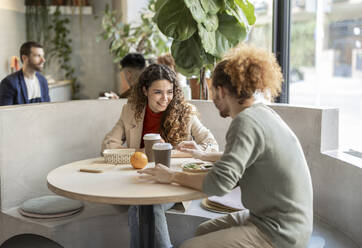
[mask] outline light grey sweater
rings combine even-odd
[[[226,149],[220,160],[215,163],[213,168],[206,177],[203,186],[203,191],[209,195],[223,195],[231,191],[239,182],[242,194],[242,203],[251,211],[249,220],[253,223],[270,238],[275,247],[282,248],[305,248],[311,235],[313,222],[313,198],[311,178],[307,164],[300,144],[296,136],[286,124],[273,110],[261,103],[257,103],[239,113],[233,120],[226,135]]]

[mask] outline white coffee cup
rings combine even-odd
[[[145,152],[147,156],[148,160],[148,162],[153,162],[154,160],[154,156],[152,148],[153,144],[158,143],[161,141],[161,137],[160,134],[154,133],[148,133],[150,134],[145,134],[143,137],[145,148]]]

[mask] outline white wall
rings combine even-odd
[[[0,0],[0,81],[9,74],[9,63],[11,56],[19,56],[19,51],[20,45],[24,42],[26,38],[25,17],[25,9],[23,0]]]
[[[15,11],[24,13],[25,11],[24,0],[1,0],[0,3],[0,9],[3,9]]]
[[[138,0],[136,1],[132,0],[128,0],[127,3],[127,21],[128,23],[133,22],[139,22],[140,18],[140,14],[138,13],[143,9],[141,8],[146,8],[148,4],[148,0]]]

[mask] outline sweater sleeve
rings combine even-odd
[[[113,128],[105,137],[102,143],[102,149],[101,154],[106,149],[116,149],[121,148],[125,141],[125,128],[123,118],[124,120],[125,113],[125,109],[126,105],[122,108],[122,112],[120,117],[116,124]]]
[[[263,130],[256,123],[253,119],[247,116],[238,117],[233,120],[226,135],[226,145],[224,153],[220,160],[214,163],[213,169],[207,174],[203,183],[203,192],[209,195],[216,195],[221,196],[231,191],[237,184],[242,177],[246,169],[253,164],[264,151],[265,141]]]
[[[205,127],[201,122],[195,114],[191,118],[190,122],[191,128],[191,134],[196,143],[201,146],[204,150],[206,150],[210,152],[217,152],[219,149],[217,142],[210,130]]]

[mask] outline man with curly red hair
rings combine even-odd
[[[195,237],[185,242],[181,247],[186,248],[196,247],[200,248],[225,247],[306,248],[312,231],[313,219],[313,197],[310,173],[300,144],[296,136],[281,118],[271,108],[260,102],[256,102],[254,98],[255,93],[261,93],[270,98],[277,96],[281,90],[282,76],[280,69],[273,54],[251,46],[239,45],[228,53],[222,61],[218,63],[213,73],[213,100],[222,117],[229,117],[233,119],[227,132],[226,139],[227,143],[223,154],[203,152],[190,144],[181,146],[181,150],[189,152],[195,157],[210,161],[215,161],[212,170],[206,174],[190,174],[174,171],[160,164],[154,168],[146,169],[140,172],[144,178],[151,179],[164,183],[178,183],[202,191],[207,194],[222,196],[229,192],[237,185],[241,187],[243,205],[248,209],[205,222],[198,227]]]

